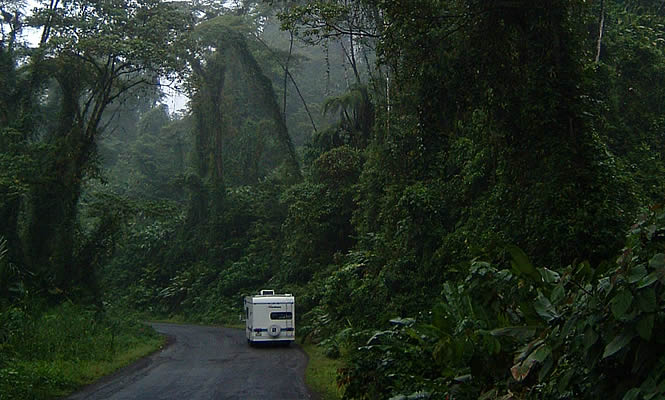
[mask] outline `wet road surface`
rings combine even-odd
[[[241,400],[261,399],[284,400],[313,399],[304,382],[304,372],[308,357],[295,345],[284,347],[266,347],[252,348],[247,345],[243,330],[215,327],[153,323],[153,327],[159,332],[168,336],[172,344],[164,349],[70,396],[69,400],[100,400],[104,399],[121,400],[136,399],[159,400],[183,399],[188,400],[234,399]]]

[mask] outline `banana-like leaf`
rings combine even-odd
[[[512,259],[511,264],[515,272],[520,275],[527,276],[531,278],[536,281],[540,281],[541,277],[540,275],[529,259],[527,255],[518,247],[513,245],[509,245],[506,249],[511,255]]]

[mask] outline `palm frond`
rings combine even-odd
[[[323,111],[324,115],[330,112],[335,113],[344,111],[348,111],[360,108],[363,104],[366,98],[365,94],[366,88],[360,85],[352,85],[348,91],[338,96],[330,97],[325,100],[323,107]]]

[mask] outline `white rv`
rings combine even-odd
[[[256,343],[275,342],[279,342],[287,344],[295,340],[295,305],[294,296],[290,294],[275,294],[273,290],[261,290],[260,295],[246,296],[244,300],[246,327],[246,335],[248,343],[252,345]]]

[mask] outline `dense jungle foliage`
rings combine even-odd
[[[61,345],[20,336],[41,322],[78,317],[94,330],[85,334],[107,347],[109,330],[94,327],[126,325],[141,336],[132,320],[117,319],[118,309],[152,318],[173,318],[211,323],[237,322],[242,296],[266,287],[297,295],[300,338],[322,345],[328,356],[344,361],[337,380],[347,399],[658,399],[665,393],[665,294],[665,56],[665,5],[657,0],[411,0],[407,1],[355,0],[192,2],[77,0],[42,2],[31,12],[22,1],[0,0],[0,353],[0,388],[11,387],[31,348]],[[179,87],[189,100],[186,109],[174,114],[159,87],[167,82]],[[30,30],[39,32],[37,43],[25,41]]]

